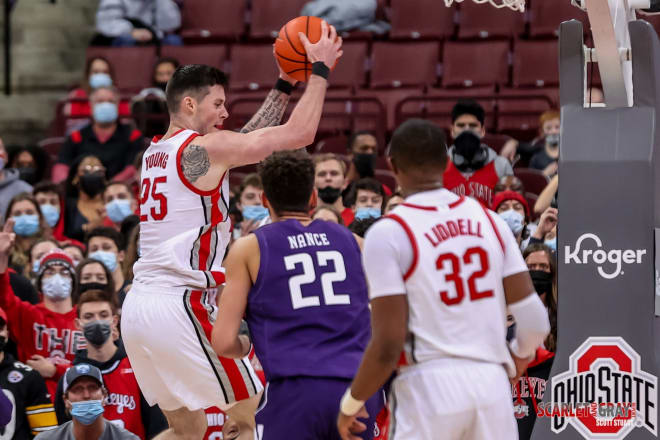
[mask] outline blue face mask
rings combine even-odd
[[[523,225],[524,218],[521,214],[510,208],[509,210],[498,213],[498,214],[507,224],[515,236],[516,236],[522,231],[524,224]]]
[[[99,261],[112,273],[117,267],[117,257],[114,253],[106,251],[97,251],[89,254],[89,258]]]
[[[39,270],[40,266],[40,262],[41,261],[37,260],[33,262],[33,265],[32,270],[34,274],[37,274]]]
[[[125,219],[125,218],[133,213],[130,204],[130,200],[126,199],[115,199],[105,205],[105,206],[108,217],[115,223],[119,223]]]
[[[556,252],[557,247],[557,243],[556,236],[555,238],[548,240],[547,240],[543,243],[550,248],[551,248],[553,252]]]
[[[14,227],[14,232],[18,235],[24,237],[29,237],[34,235],[38,232],[39,228],[39,216],[35,214],[23,214],[25,215],[15,216],[13,218],[15,222]]]
[[[90,401],[71,402],[72,407],[71,412],[72,417],[84,425],[91,425],[104,411],[102,400],[88,400]]]
[[[263,206],[259,205],[255,205],[251,206],[247,206],[243,208],[242,213],[243,218],[247,220],[251,220],[258,221],[263,219],[267,217],[269,213],[268,209]]]
[[[96,89],[102,87],[110,87],[113,83],[112,79],[109,74],[103,73],[94,73],[89,78],[89,84],[92,89]]]
[[[47,223],[50,227],[54,227],[57,223],[60,217],[60,213],[58,208],[53,205],[45,203],[40,205],[40,209]]]
[[[110,123],[116,121],[118,117],[118,109],[116,104],[111,102],[101,102],[94,105],[93,110],[93,117],[96,122],[103,123]]]
[[[381,210],[377,208],[358,208],[355,214],[355,219],[360,220],[366,219],[369,218],[377,218],[381,217]]]

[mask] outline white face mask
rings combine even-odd
[[[62,300],[68,298],[71,294],[72,286],[72,282],[71,278],[64,277],[59,274],[57,274],[42,280],[42,292],[49,298],[55,300]]]
[[[513,234],[517,236],[522,230],[524,226],[524,216],[518,212],[512,209],[507,210],[499,213],[499,216],[507,223]]]

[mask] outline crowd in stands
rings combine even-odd
[[[16,235],[13,243],[0,242],[0,387],[14,395],[15,417],[4,428],[13,430],[12,438],[25,439],[58,426],[59,435],[72,429],[71,414],[90,394],[105,401],[105,418],[134,434],[116,431],[116,438],[151,438],[167,426],[160,411],[147,405],[132,374],[122,345],[119,321],[123,299],[130,294],[133,264],[139,257],[139,209],[142,156],[151,136],[165,131],[168,122],[164,91],[169,78],[181,63],[176,58],[164,57],[154,62],[151,81],[132,96],[124,95],[111,61],[103,56],[89,56],[82,83],[73,88],[58,111],[65,121],[65,140],[54,150],[35,145],[4,145],[0,138],[0,223]],[[553,331],[527,372],[512,389],[516,411],[524,405],[531,409],[543,396],[543,387],[530,387],[530,376],[535,382],[547,380],[556,344],[557,276],[555,256],[558,214],[557,203],[560,114],[554,108],[534,109],[526,116],[536,120],[539,131],[528,138],[489,138],[492,114],[477,100],[462,97],[453,100],[446,128],[453,142],[448,146],[449,164],[443,178],[446,189],[476,199],[502,217],[515,235],[537,290],[548,309]],[[387,129],[335,132],[307,148],[314,156],[317,203],[312,212],[313,219],[340,223],[361,237],[373,223],[405,201],[386,163]],[[148,2],[124,0],[100,0],[97,18],[97,35],[92,43],[117,47],[185,44],[179,32],[186,6],[171,0]],[[254,167],[241,167],[230,174],[230,211],[233,240],[248,234],[271,220],[261,198],[263,187]],[[530,437],[536,411],[530,410],[519,417],[520,439]],[[225,418],[218,409],[209,410],[209,435],[221,429]],[[137,113],[151,115],[140,131],[131,117]]]

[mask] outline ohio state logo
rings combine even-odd
[[[553,408],[573,408],[592,403],[601,410],[595,411],[582,411],[552,414],[551,428],[554,433],[560,433],[570,424],[586,439],[623,439],[635,428],[644,428],[657,437],[657,377],[641,370],[641,363],[639,354],[621,337],[590,337],[570,356],[569,370],[552,378],[551,403]],[[622,411],[621,408],[634,408],[634,411]]]

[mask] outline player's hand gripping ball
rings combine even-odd
[[[275,56],[278,63],[281,68],[286,74],[299,81],[306,82],[311,74],[312,68],[312,62],[318,60],[310,60],[307,54],[303,43],[299,37],[299,33],[305,34],[310,43],[314,44],[320,40],[322,33],[322,28],[328,28],[331,39],[334,35],[334,41],[339,44],[338,49],[341,47],[341,38],[336,36],[336,32],[333,27],[326,25],[322,25],[322,19],[314,16],[300,16],[286,23],[281,29],[275,43]],[[338,56],[334,60],[331,70],[335,68],[339,57],[342,52],[338,50]]]

